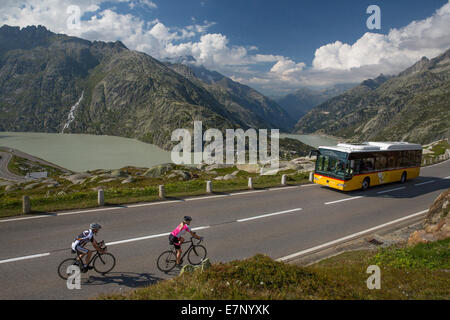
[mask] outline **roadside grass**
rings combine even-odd
[[[383,266],[399,268],[418,269],[424,268],[434,270],[441,268],[450,270],[450,238],[438,242],[423,244],[419,244],[413,247],[403,248],[398,248],[392,247],[380,250],[372,259],[373,264]]]
[[[277,262],[264,255],[257,255],[248,259],[215,264],[203,273],[199,270],[167,280],[163,280],[153,285],[121,294],[101,295],[98,299],[129,300],[192,299],[222,299],[226,300],[243,299],[255,300],[264,299],[294,299],[309,300],[313,299],[378,300],[433,299],[450,299],[450,281],[448,263],[449,239],[424,246],[419,245],[412,248],[392,248],[380,250],[366,250],[346,252],[307,267]],[[381,289],[368,290],[366,282],[370,275],[366,273],[367,267],[378,262],[379,257],[384,257],[379,265],[381,270]],[[401,250],[411,254],[408,259],[422,261],[424,255],[431,256],[432,263],[413,263],[403,268],[401,263],[392,265],[385,261],[401,261]],[[396,255],[386,255],[385,250],[395,251]]]
[[[38,185],[34,188],[29,190],[23,189],[9,192],[5,192],[5,187],[0,187],[0,217],[5,217],[21,215],[22,209],[22,195],[29,195],[33,214],[45,212],[51,212],[63,210],[92,208],[97,207],[97,192],[92,189],[100,186],[104,189],[105,205],[115,205],[155,201],[159,200],[159,185],[164,184],[165,188],[166,198],[178,198],[192,196],[206,195],[206,181],[211,179],[214,193],[223,193],[237,191],[248,190],[248,177],[253,177],[254,189],[259,189],[280,186],[282,174],[287,174],[287,185],[294,185],[308,183],[308,173],[297,173],[293,170],[286,170],[275,175],[263,176],[240,171],[235,178],[230,180],[212,180],[217,176],[202,172],[198,178],[186,181],[180,181],[175,178],[168,179],[164,177],[156,178],[138,177],[135,182],[125,185],[118,181],[103,183],[99,182],[100,178],[77,185],[73,185],[65,179],[55,178],[61,186],[49,189],[43,184]],[[236,170],[236,168],[225,168],[214,170],[221,174],[228,174]],[[25,186],[34,182],[23,184]]]

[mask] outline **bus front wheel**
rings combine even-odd
[[[369,178],[365,178],[362,183],[362,190],[364,191],[368,189],[370,185],[370,180]]]

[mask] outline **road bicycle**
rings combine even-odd
[[[200,265],[207,255],[207,251],[205,247],[199,244],[203,241],[196,239],[192,236],[190,241],[187,241],[182,244],[191,243],[191,244],[181,257],[180,264],[182,264],[185,256],[187,255],[187,258],[190,264],[195,265]],[[175,246],[171,244],[171,250],[164,251],[157,259],[157,266],[160,271],[167,273],[171,271],[176,265],[176,251]],[[194,240],[198,240],[198,242],[194,244]]]
[[[91,259],[85,269],[83,263],[78,256],[71,258],[66,259],[59,264],[58,269],[58,274],[62,279],[67,280],[72,273],[68,271],[70,266],[78,266],[82,272],[86,272],[91,268],[88,268],[92,265],[94,270],[100,274],[104,275],[108,273],[115,267],[116,261],[115,256],[107,252],[101,253],[97,250],[95,254]],[[103,241],[98,243],[100,248],[105,252],[107,248]],[[73,255],[77,252],[73,250],[71,252]]]

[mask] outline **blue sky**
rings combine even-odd
[[[41,24],[53,31],[93,40],[115,41],[120,40],[131,49],[145,52],[160,60],[175,59],[185,56],[193,56],[197,63],[222,73],[235,80],[251,86],[268,95],[281,95],[302,87],[325,87],[339,83],[358,82],[381,73],[390,74],[398,73],[424,56],[432,58],[450,47],[450,4],[448,0],[398,0],[384,1],[346,0],[337,1],[287,0],[272,1],[258,0],[84,0],[3,0],[0,6],[0,24],[25,26],[33,24]],[[376,4],[381,9],[381,30],[369,30],[365,24],[370,14],[366,13],[367,6]],[[75,13],[81,17],[78,24],[71,18]]]
[[[157,17],[169,25],[178,26],[183,26],[191,23],[191,16],[200,21],[213,21],[217,23],[208,31],[226,34],[233,44],[242,46],[251,45],[257,46],[261,53],[287,56],[299,61],[304,61],[310,64],[314,56],[314,51],[321,46],[337,40],[351,44],[367,32],[366,21],[369,16],[366,12],[367,7],[372,4],[377,4],[382,9],[382,29],[374,32],[386,33],[392,28],[400,28],[415,20],[422,20],[432,15],[435,10],[443,6],[448,1],[438,0],[392,0],[388,1],[330,0],[323,1],[311,0],[294,1],[290,0],[267,1],[263,0],[208,0],[202,1],[194,0],[156,1],[158,9],[148,14],[147,18]]]

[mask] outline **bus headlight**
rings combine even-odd
[[[337,186],[342,187],[346,187],[346,184],[337,184]]]

